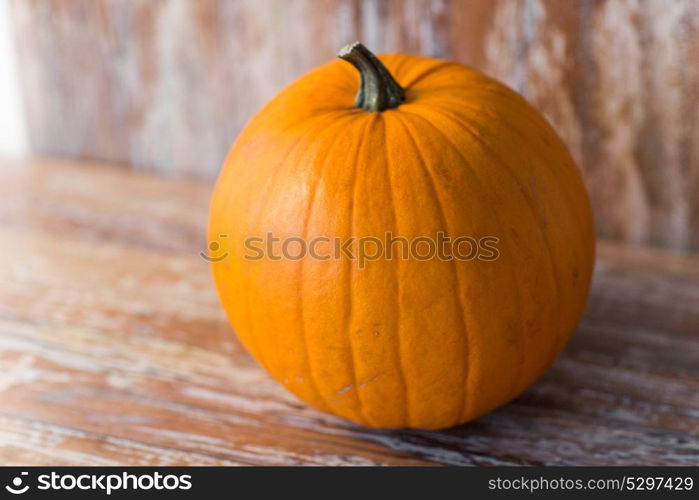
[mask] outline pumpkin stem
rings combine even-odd
[[[360,71],[360,87],[355,99],[355,107],[371,112],[379,112],[398,107],[405,99],[404,89],[398,84],[387,69],[375,55],[359,42],[355,42],[342,48],[338,54],[338,57],[350,63]]]

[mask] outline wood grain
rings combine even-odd
[[[566,464],[609,465],[695,465],[699,463],[699,257],[601,243],[592,293],[583,322],[561,358],[538,383],[510,404],[470,424],[443,432],[383,431],[365,429],[306,407],[276,384],[245,353],[228,326],[215,295],[206,263],[196,254],[205,247],[204,231],[210,184],[171,180],[104,165],[82,165],[46,159],[30,163],[0,164],[0,296],[0,464],[260,465],[425,465]]]
[[[376,51],[403,51],[453,59],[475,66],[519,90],[548,117],[569,145],[583,171],[592,199],[600,235],[633,244],[699,250],[699,197],[695,193],[699,180],[699,4],[694,0],[327,0],[22,0],[12,1],[32,147],[39,152],[123,162],[167,174],[213,178],[232,140],[250,116],[270,97],[300,74],[329,59],[344,44],[359,38]]]

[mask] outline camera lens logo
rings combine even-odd
[[[14,478],[13,479],[10,485],[5,486],[6,490],[11,493],[17,495],[25,493],[29,489],[29,485],[22,486],[23,480],[23,476],[27,476],[29,472],[21,472],[21,475]]]
[[[221,245],[219,241],[213,241],[209,243],[208,247],[209,253],[202,251],[198,254],[205,260],[212,263],[217,263],[222,261],[228,257],[228,252],[224,251],[219,255],[215,255],[221,250]],[[229,235],[224,234],[220,234],[218,238],[225,238]]]

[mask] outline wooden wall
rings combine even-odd
[[[520,91],[548,117],[568,143],[584,173],[592,198],[600,235],[639,244],[699,250],[699,8],[698,0],[132,0],[11,0],[32,146],[36,151],[122,162],[168,174],[214,177],[232,139],[255,110],[291,79],[329,58],[344,44],[359,38],[376,51],[405,51],[453,59],[476,66]]]

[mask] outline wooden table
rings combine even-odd
[[[210,186],[190,181],[174,181],[103,165],[85,165],[49,160],[0,165],[0,464],[168,465],[181,464],[466,465],[521,464],[699,464],[699,258],[601,243],[592,293],[585,317],[563,355],[539,382],[514,402],[470,424],[442,432],[368,430],[306,407],[269,378],[243,350],[223,317],[205,262],[196,254],[206,246],[204,231]]]

